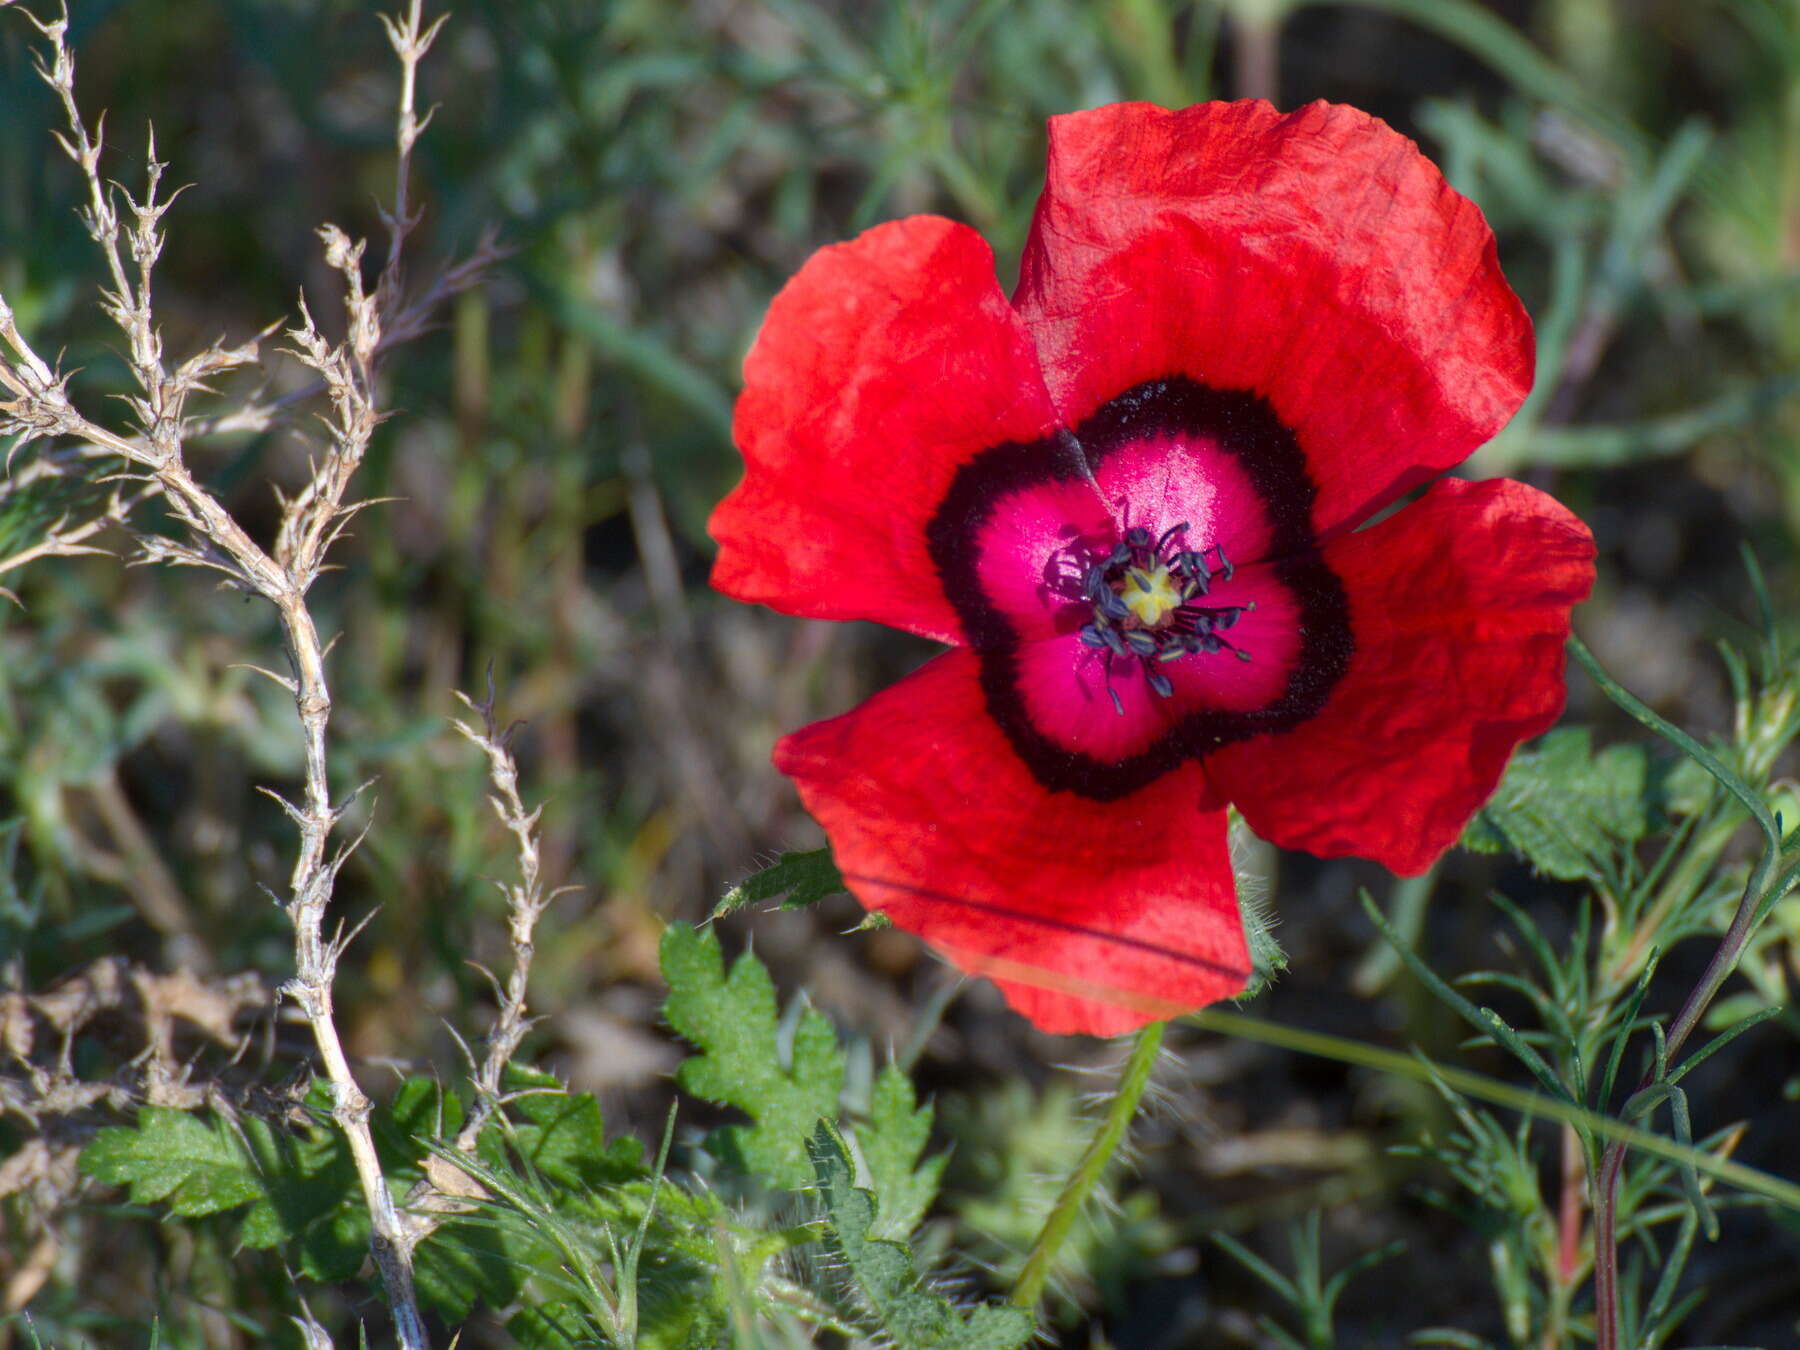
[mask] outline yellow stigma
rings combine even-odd
[[[1159,627],[1182,602],[1182,596],[1167,567],[1158,565],[1148,569],[1134,567],[1127,569],[1119,593],[1122,600],[1140,624],[1147,628]]]

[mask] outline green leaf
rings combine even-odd
[[[791,1043],[785,1045],[772,982],[762,964],[747,952],[734,963],[727,977],[717,937],[684,924],[671,924],[662,936],[661,965],[670,990],[663,1010],[672,1026],[701,1051],[680,1064],[676,1077],[681,1088],[706,1100],[740,1109],[753,1119],[753,1126],[725,1126],[707,1139],[708,1149],[777,1188],[798,1189],[806,1186],[812,1174],[806,1151],[806,1139],[819,1118],[836,1118],[844,1076],[844,1059],[829,1021],[813,1008],[802,1009],[792,1028]]]
[[[402,1082],[390,1105],[377,1108],[371,1118],[371,1131],[385,1168],[391,1172],[398,1170],[417,1171],[427,1151],[418,1139],[454,1136],[463,1119],[463,1105],[455,1093],[445,1091],[435,1079],[412,1076]]]
[[[1648,829],[1653,802],[1648,757],[1641,746],[1618,745],[1593,753],[1588,728],[1564,728],[1546,735],[1535,748],[1515,755],[1494,795],[1469,826],[1462,843],[1477,852],[1510,852],[1528,861],[1539,874],[1566,880],[1592,879],[1620,847],[1638,841]]]
[[[512,1098],[508,1110],[515,1119],[508,1135],[514,1147],[540,1175],[561,1186],[583,1191],[618,1185],[644,1177],[642,1141],[623,1136],[607,1144],[602,1111],[595,1096],[571,1093],[552,1075],[515,1065],[509,1066],[503,1086]],[[489,1133],[499,1134],[499,1123],[489,1127]]]
[[[576,1305],[568,1302],[550,1302],[539,1305],[525,1307],[508,1321],[507,1330],[521,1350],[573,1350],[577,1347],[598,1345],[604,1342],[600,1330]]]
[[[843,1140],[826,1121],[820,1120],[806,1146],[827,1213],[827,1241],[833,1252],[843,1260],[883,1338],[903,1350],[1015,1350],[1031,1339],[1035,1330],[1033,1319],[1021,1309],[982,1305],[964,1318],[946,1299],[921,1288],[909,1247],[874,1236],[880,1212],[873,1192],[855,1185],[853,1164]]]
[[[712,917],[717,918],[758,903],[786,895],[780,909],[795,909],[807,907],[846,889],[843,879],[828,848],[808,852],[780,854],[776,862],[751,875],[727,892],[715,906]]]
[[[518,1300],[527,1268],[526,1259],[531,1253],[529,1245],[504,1225],[452,1221],[436,1231],[415,1252],[415,1276],[422,1303],[454,1324],[465,1321],[478,1303],[501,1309]]]
[[[223,1212],[263,1198],[265,1190],[242,1138],[228,1122],[169,1108],[143,1107],[134,1126],[105,1127],[82,1152],[81,1169],[100,1180],[129,1187],[131,1200],[139,1205],[165,1201],[173,1215],[197,1217]]]
[[[137,1126],[104,1128],[82,1154],[83,1170],[102,1180],[128,1186],[135,1203],[165,1202],[173,1215],[189,1218],[221,1213],[249,1203],[238,1237],[245,1247],[258,1250],[297,1244],[298,1252],[290,1258],[305,1277],[330,1284],[353,1278],[368,1254],[369,1226],[354,1168],[339,1132],[319,1125],[288,1132],[249,1115],[233,1121],[165,1108],[147,1107],[140,1111]]]
[[[935,1197],[948,1156],[942,1154],[919,1163],[929,1138],[933,1112],[930,1106],[917,1106],[912,1082],[895,1065],[885,1065],[874,1081],[868,1118],[856,1127],[856,1140],[869,1174],[880,1217],[876,1225],[877,1237],[906,1237],[918,1226]]]
[[[301,1243],[301,1268],[311,1278],[333,1281],[352,1277],[367,1253],[366,1217],[355,1169],[342,1135],[334,1128],[313,1125],[296,1132],[277,1131],[264,1122],[246,1118],[242,1127],[257,1162],[264,1193],[246,1216],[239,1238],[248,1248],[266,1249],[297,1240]]]

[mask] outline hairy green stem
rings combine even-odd
[[[1028,1310],[1036,1308],[1056,1257],[1086,1200],[1126,1136],[1136,1115],[1161,1044],[1166,1023],[1156,1022],[1145,1026],[1138,1034],[1105,1117],[1064,1186],[1036,1238],[1011,1292],[1010,1303]]]

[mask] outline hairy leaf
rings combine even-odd
[[[751,1126],[725,1126],[708,1139],[708,1149],[773,1186],[800,1189],[812,1178],[805,1143],[817,1120],[837,1117],[845,1060],[828,1019],[811,1008],[801,1010],[785,1046],[772,982],[762,964],[749,952],[737,959],[727,976],[717,937],[684,924],[670,924],[661,941],[661,965],[670,989],[664,1011],[671,1025],[701,1051],[680,1064],[676,1079],[684,1090],[710,1101],[739,1108],[754,1120]]]
[[[1649,760],[1642,746],[1618,745],[1594,753],[1587,728],[1565,728],[1550,733],[1534,748],[1515,755],[1494,795],[1465,831],[1463,845],[1477,852],[1511,852],[1528,861],[1539,874],[1566,880],[1590,878],[1618,848],[1641,839],[1649,825],[1653,802]]]
[[[728,891],[715,906],[713,917],[721,917],[749,906],[785,895],[780,909],[795,909],[807,907],[847,889],[829,848],[814,851],[780,854],[775,863],[754,873]]]
[[[828,1244],[843,1261],[882,1336],[901,1350],[1014,1350],[1033,1337],[1033,1319],[1019,1308],[980,1306],[965,1317],[944,1298],[921,1288],[909,1247],[875,1236],[879,1210],[873,1193],[855,1185],[853,1164],[843,1140],[827,1122],[819,1121],[807,1145],[827,1214]]]

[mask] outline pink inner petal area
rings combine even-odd
[[[1294,596],[1269,564],[1238,569],[1231,583],[1216,583],[1206,601],[1213,604],[1239,606],[1256,605],[1219,636],[1251,657],[1246,662],[1226,651],[1185,657],[1160,666],[1175,690],[1170,698],[1159,700],[1181,715],[1196,709],[1248,712],[1268,706],[1283,694],[1301,650],[1300,608]]]
[[[1186,523],[1185,547],[1196,550],[1220,546],[1234,563],[1254,562],[1267,556],[1272,532],[1267,510],[1236,455],[1201,434],[1172,433],[1140,437],[1104,456],[1095,472],[1100,495],[1124,529],[1139,525],[1157,536],[1174,525]]]
[[[1007,620],[1016,640],[1035,641],[1070,632],[1087,620],[1090,607],[1082,598],[1082,579],[1088,564],[1111,551],[1119,536],[1092,485],[1086,481],[1051,480],[1016,488],[996,503],[974,538],[976,580],[987,603]]]
[[[1059,749],[1086,754],[1102,761],[1116,762],[1146,751],[1171,728],[1164,701],[1150,690],[1135,663],[1115,656],[1109,681],[1105,654],[1070,636],[1028,644],[1016,657],[1016,686],[1028,719],[1039,734]],[[1117,708],[1108,692],[1108,683],[1120,698]]]
[[[1174,691],[1167,698],[1152,691],[1139,660],[1112,655],[1109,674],[1106,652],[1087,645],[1074,634],[1026,644],[1015,657],[1016,685],[1027,718],[1036,732],[1056,747],[1113,764],[1144,752],[1191,715],[1208,711],[1249,712],[1269,705],[1283,694],[1300,650],[1298,603],[1270,566],[1239,569],[1230,583],[1219,581],[1205,599],[1210,606],[1256,606],[1220,637],[1251,655],[1247,662],[1227,650],[1186,655],[1151,666],[1169,679]]]
[[[1071,633],[1091,617],[1091,606],[1081,593],[1084,572],[1113,548],[1131,527],[1143,527],[1157,538],[1177,524],[1188,525],[1178,544],[1197,551],[1219,547],[1236,564],[1267,557],[1273,532],[1267,511],[1236,455],[1202,434],[1169,433],[1141,437],[1106,455],[1091,481],[1054,478],[1006,490],[974,533],[975,573],[985,602],[1009,621],[1009,640],[1033,642]]]

